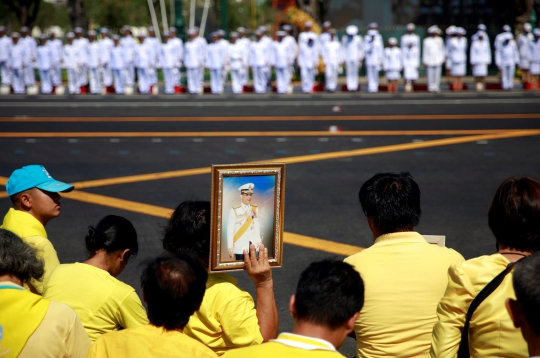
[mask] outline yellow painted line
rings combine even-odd
[[[8,196],[7,192],[5,191],[1,192],[0,193],[0,198],[7,198]]]
[[[284,232],[284,243],[291,244],[297,246],[308,248],[331,253],[345,256],[349,256],[359,252],[364,249],[361,247],[326,240],[302,235],[288,232]]]
[[[437,115],[358,115],[342,116],[338,115],[326,116],[263,116],[207,117],[0,117],[0,122],[154,122],[158,121],[163,122],[210,122],[232,122],[255,121],[335,121],[356,121],[389,120],[455,120],[478,119],[540,119],[540,114],[453,114]]]
[[[486,129],[484,130],[390,130],[368,131],[343,131],[339,132],[319,131],[249,131],[242,132],[240,131],[230,132],[6,132],[0,133],[0,137],[7,138],[92,138],[115,137],[217,137],[307,137],[318,136],[335,137],[358,136],[389,136],[412,135],[464,135],[485,134],[500,133],[517,130],[513,129]]]
[[[5,185],[7,184],[8,178],[9,177],[6,177],[0,176],[0,185],[6,186]]]

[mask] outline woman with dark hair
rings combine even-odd
[[[255,246],[251,244],[249,256],[246,250],[244,256],[245,269],[256,286],[257,309],[255,309],[253,299],[250,294],[236,287],[236,279],[224,273],[213,273],[209,274],[204,297],[200,309],[193,314],[184,329],[185,334],[203,343],[220,356],[230,349],[255,345],[277,337],[278,319],[274,295],[272,275],[268,259],[268,250],[261,244],[259,248],[260,255],[255,259]],[[208,269],[209,264],[210,244],[210,203],[206,201],[185,201],[180,204],[173,213],[165,229],[163,243],[164,249],[172,253],[190,252],[196,254]]]
[[[512,283],[512,263],[540,250],[540,182],[528,177],[506,179],[498,188],[489,208],[488,217],[489,226],[496,239],[497,253],[474,258],[450,267],[447,289],[438,306],[437,312],[439,320],[434,327],[432,337],[431,357],[455,357],[460,350],[459,356],[476,357],[529,357],[526,344],[519,329],[515,328],[503,302],[508,298],[516,299]],[[460,349],[462,339],[464,343]]]
[[[120,216],[108,215],[101,220],[96,227],[89,226],[89,232],[86,238],[86,248],[89,253],[88,259],[83,263],[63,264],[56,268],[45,283],[43,296],[51,300],[65,303],[71,307],[79,316],[92,342],[105,333],[125,328],[137,327],[148,324],[147,314],[141,302],[134,289],[116,278],[125,268],[130,258],[135,256],[138,251],[137,233],[130,221]]]

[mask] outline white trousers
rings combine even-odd
[[[35,74],[33,66],[33,64],[27,64],[24,66],[27,66],[23,69],[24,73],[24,81],[26,86],[34,86],[35,84]]]
[[[173,87],[178,86],[180,86],[181,80],[181,73],[179,68],[178,67],[174,67],[172,70],[172,72],[173,80],[172,78],[173,83]]]
[[[427,68],[427,72],[428,90],[431,91],[437,91],[440,89],[441,71],[441,66],[428,66]]]
[[[148,70],[145,68],[137,68],[138,85],[139,91],[142,94],[149,94],[150,92],[150,87],[148,75]]]
[[[204,85],[204,77],[205,71],[204,67],[200,67],[202,68],[199,68],[198,76],[199,80],[199,84],[198,85],[199,87],[203,87]]]
[[[289,67],[285,67],[283,68],[275,68],[276,76],[276,82],[277,92],[282,94],[287,93],[288,88],[290,84],[290,79],[291,79],[289,71]]]
[[[89,68],[89,72],[90,82],[89,80],[90,86],[90,92],[93,94],[101,94],[101,84],[100,71],[99,67],[95,67],[97,68]]]
[[[8,66],[7,61],[0,61],[0,70],[1,84],[7,86],[11,84],[11,74]]]
[[[195,68],[187,68],[187,79],[188,89],[189,93],[193,94],[197,94],[201,85],[200,75],[201,71],[201,67],[197,67]]]
[[[60,64],[58,63],[59,64],[54,64],[52,65],[51,76],[53,86],[60,86],[62,83],[62,74]]]
[[[69,68],[67,69],[68,79],[68,90],[70,94],[79,94],[80,92],[79,79],[79,71],[76,69]]]
[[[326,90],[334,92],[335,91],[337,87],[338,71],[338,65],[336,64],[326,64],[325,67],[325,74]]]
[[[509,90],[513,88],[513,81],[515,73],[515,65],[505,65],[501,66],[501,76],[502,88],[506,90]]]
[[[305,93],[312,93],[314,84],[315,72],[313,68],[308,68],[304,66],[300,68],[302,87],[302,91]]]
[[[123,69],[113,69],[114,85],[115,90],[116,94],[124,94],[124,82],[125,70]]]
[[[271,77],[271,68],[269,66],[265,66],[264,69],[264,74],[266,81],[267,87],[269,83],[270,85]]]
[[[135,67],[133,62],[129,62],[131,63],[128,63],[125,69],[124,77],[124,81],[125,85],[130,86],[134,86],[135,82]]]
[[[88,85],[88,67],[86,64],[82,64],[81,66],[81,70],[79,72],[79,86],[84,86]]]
[[[214,94],[219,94],[223,92],[223,77],[222,75],[224,71],[221,69],[210,69],[210,82],[211,92]]]
[[[242,67],[240,70],[240,78],[242,86],[246,86],[248,84],[249,78],[249,69],[246,65],[246,67]]]
[[[150,86],[156,85],[157,83],[157,68],[155,67],[151,67],[148,72],[148,79]]]
[[[20,68],[12,68],[11,79],[13,89],[14,93],[19,94],[25,93],[24,73],[24,69]]]
[[[356,61],[347,61],[346,64],[346,82],[348,91],[357,91],[358,89],[358,85],[359,81],[358,77],[359,63]]]
[[[172,68],[162,68],[164,80],[165,89],[165,93],[168,94],[174,94],[175,81],[175,77],[173,71],[175,70]]]
[[[52,87],[51,70],[41,70],[40,68],[39,72],[40,76],[41,88],[41,92],[45,94],[50,94],[52,91]]]
[[[221,73],[222,78],[222,82],[224,86],[227,82],[229,69],[228,68],[224,68],[226,69],[223,69]]]
[[[113,81],[112,76],[112,71],[111,67],[109,63],[105,63],[107,64],[103,64],[103,84],[105,87],[109,87],[111,86]]]
[[[242,74],[242,69],[231,69],[231,81],[232,89],[233,93],[238,94],[242,93],[243,92],[243,88],[242,79],[243,81]]]
[[[267,79],[265,71],[265,67],[252,67],[253,78],[254,88],[256,93],[266,93],[267,85]]]
[[[366,66],[366,73],[368,84],[368,91],[371,92],[378,92],[379,80],[379,66],[375,65],[368,65],[370,66]]]

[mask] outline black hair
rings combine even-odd
[[[4,229],[0,229],[0,275],[8,274],[17,277],[24,283],[28,282],[31,279],[40,280],[44,274],[44,261],[37,257],[36,249],[25,243],[19,236],[12,232]]]
[[[130,221],[123,217],[112,215],[107,215],[94,227],[89,225],[88,234],[85,239],[87,251],[92,255],[98,251],[104,249],[108,254],[116,251],[129,249],[129,257],[134,257],[138,252],[138,242],[136,230]]]
[[[175,209],[164,230],[163,246],[165,250],[172,253],[189,251],[198,255],[201,259],[205,259],[209,257],[210,249],[210,203],[207,201],[193,201],[189,200],[183,202]]]
[[[514,270],[513,277],[513,285],[517,300],[523,314],[527,322],[536,335],[540,335],[540,253],[536,253],[528,257],[519,261]]]
[[[296,290],[295,298],[296,320],[305,321],[334,330],[346,323],[353,315],[362,309],[364,301],[364,285],[359,273],[350,265],[342,261],[324,260],[309,265],[301,274]]]
[[[509,178],[502,183],[497,190],[491,202],[488,213],[488,224],[498,243],[501,243],[510,248],[524,251],[533,252],[540,250],[540,182],[534,179],[527,177],[521,177],[517,178]]]
[[[421,215],[420,198],[420,190],[417,183],[413,179],[410,173],[406,172],[402,172],[398,174],[394,173],[378,173],[363,184],[359,192],[359,199],[362,209],[366,216],[371,217],[376,227],[380,230],[387,233],[394,232],[404,229],[418,226]]]
[[[208,273],[198,258],[194,255],[186,253],[167,253],[147,262],[141,276],[141,285],[148,308],[148,315],[150,323],[155,326],[165,328],[166,330],[183,329],[188,322],[191,315],[200,307],[206,288]]]

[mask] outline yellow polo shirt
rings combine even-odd
[[[104,270],[84,263],[76,263],[72,264],[63,264],[57,267],[45,283],[43,296],[48,299],[69,305],[79,316],[91,340],[95,341],[102,334],[124,328],[136,327],[148,324],[147,313],[135,291],[132,287],[120,281]]]
[[[208,278],[206,291],[200,309],[192,315],[184,330],[185,334],[203,343],[219,355],[223,354],[230,349],[260,344],[264,341],[259,327],[253,300],[250,294],[236,287],[236,279],[224,273],[211,273]]]
[[[8,230],[19,236],[23,241],[37,249],[37,254],[38,258],[43,259],[45,272],[41,282],[32,278],[27,286],[32,291],[42,295],[43,287],[43,283],[51,273],[60,263],[56,252],[52,244],[48,239],[44,226],[35,217],[28,213],[10,208],[4,218],[3,223],[0,228]]]
[[[448,284],[446,291],[437,308],[438,321],[434,326],[432,339],[431,358],[455,357],[457,353],[461,339],[461,332],[464,325],[468,309],[472,301],[476,296],[487,284],[507,267],[509,262],[502,254],[492,254],[471,259],[459,264],[452,265],[448,272]],[[469,335],[469,344],[471,357],[503,357],[508,358],[529,357],[526,343],[519,329],[515,328],[507,310],[505,306],[505,300],[509,298],[515,299],[515,294],[512,282],[512,271],[505,278],[499,287],[482,302],[475,311],[470,322]]]
[[[267,343],[260,345],[230,350],[222,358],[240,358],[263,357],[286,358],[344,358],[335,348],[332,344],[324,340],[290,333],[281,333],[275,340],[271,340]]]
[[[436,312],[437,304],[443,295],[448,282],[447,273],[450,265],[464,261],[463,257],[454,250],[427,243],[418,232],[399,232],[382,235],[376,239],[372,246],[344,260],[350,264],[360,273],[365,285],[365,303],[355,324],[355,330],[357,342],[357,357],[428,357],[431,343],[431,332],[437,320]]]
[[[213,351],[199,342],[187,336],[182,331],[167,331],[162,328],[151,325],[143,326],[105,334],[98,338],[92,346],[88,354],[88,358],[126,357],[133,358],[171,358],[175,357],[190,358],[216,358],[217,356]]]

